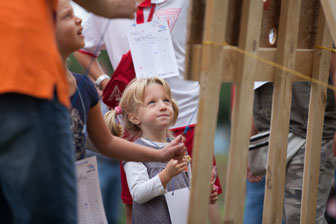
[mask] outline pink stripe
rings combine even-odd
[[[89,52],[82,50],[78,50],[78,52],[82,52],[80,53],[86,54],[92,57],[97,57],[97,56]]]

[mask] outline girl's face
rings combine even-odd
[[[84,46],[84,38],[82,34],[82,28],[81,24],[82,20],[78,17],[75,16],[69,0],[59,0],[58,2],[56,22],[56,36],[58,47],[62,57],[67,58],[72,52],[76,51]]]
[[[142,131],[145,136],[147,131],[165,131],[171,125],[174,118],[174,112],[171,100],[169,96],[165,90],[162,85],[156,83],[152,83],[145,87],[144,98],[144,103],[138,107],[135,117],[136,121],[132,122],[138,125]]]

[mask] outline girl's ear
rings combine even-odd
[[[131,113],[129,113],[128,116],[129,121],[134,124],[136,125],[140,125],[141,121],[139,119],[136,115],[137,114]]]

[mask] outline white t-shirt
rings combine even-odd
[[[177,102],[180,112],[176,124],[171,128],[184,127],[190,124],[195,124],[197,120],[197,113],[192,117],[193,112],[198,109],[198,99],[200,88],[198,82],[194,81],[184,80],[184,72],[185,50],[187,31],[187,20],[189,0],[152,0],[152,4],[156,4],[155,12],[153,18],[153,19],[166,19],[170,29],[177,62],[180,75],[178,76],[165,79],[168,83],[170,85],[173,97]],[[98,50],[106,49],[113,67],[115,69],[119,63],[122,55],[129,51],[129,46],[127,38],[128,30],[131,25],[136,23],[135,19],[111,19],[111,20],[91,14],[90,14],[83,26],[84,27],[83,32],[85,39],[85,47],[81,50],[93,54]],[[146,22],[150,11],[150,6],[144,9],[144,19]],[[107,29],[103,38],[102,36],[106,27]],[[103,40],[99,43],[101,38]]]

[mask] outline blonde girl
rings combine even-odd
[[[141,136],[134,143],[151,147],[159,150],[171,140],[168,128],[176,122],[178,115],[178,106],[172,98],[170,89],[167,82],[160,78],[155,77],[145,79],[133,80],[124,91],[122,98],[120,102],[120,106],[109,112],[105,116],[105,120],[111,130],[119,132],[117,134],[122,135],[122,129],[118,122],[120,122],[119,114],[122,115],[123,126],[128,135],[137,136]],[[164,195],[168,191],[189,187],[189,179],[184,171],[187,165],[186,159],[178,161],[172,159],[168,163],[148,162],[142,163],[138,162],[124,162],[123,165],[126,175],[128,185],[133,200],[132,223],[171,223],[169,213]]]

